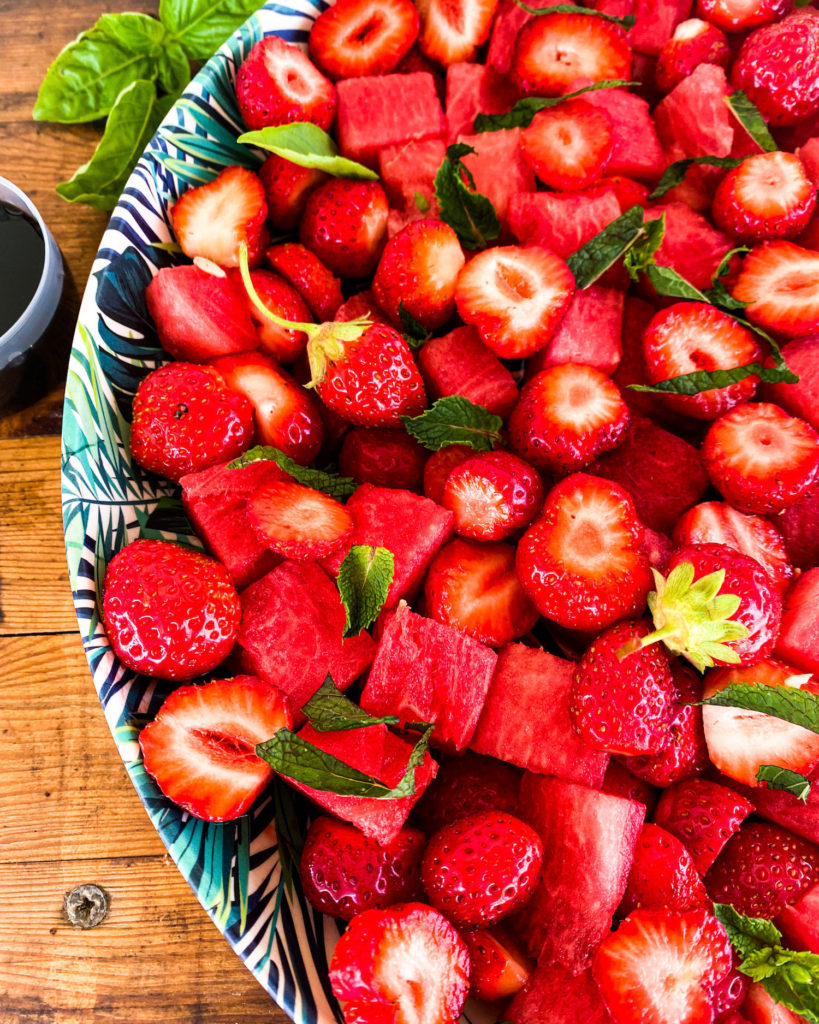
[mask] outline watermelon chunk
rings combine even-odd
[[[819,489],[815,489],[798,503],[786,509],[773,520],[783,537],[788,557],[794,566],[800,569],[808,569],[819,564]]]
[[[761,391],[764,400],[778,405],[791,415],[805,420],[819,430],[819,334],[814,334],[792,340],[783,346],[782,353],[789,368],[799,376],[799,382],[792,384],[783,384],[763,385]]]
[[[588,968],[595,951],[611,927],[612,916],[624,893],[636,844],[642,829],[646,808],[639,802],[607,794],[563,779],[526,773],[521,784],[521,817],[531,825],[540,836],[544,846],[542,880],[533,897],[517,917],[517,923],[525,943],[541,965],[560,964],[575,976]]]
[[[786,947],[798,950],[807,950],[819,955],[819,884],[816,884],[805,892],[797,902],[785,908],[775,920],[775,924],[783,933]]]
[[[817,188],[819,188],[819,137],[809,139],[796,152],[796,154],[802,162],[805,168],[808,177]]]
[[[378,487],[363,483],[345,505],[353,518],[354,528],[349,544],[324,560],[322,564],[331,574],[336,575],[351,546],[363,544],[388,548],[394,555],[395,569],[385,605],[386,610],[395,607],[400,599],[412,597],[417,591],[432,559],[442,545],[453,535],[454,514],[426,498],[405,490]]]
[[[396,74],[346,79],[338,81],[337,138],[341,154],[375,169],[378,165],[378,153],[382,148],[421,139],[446,138],[446,124],[432,74],[424,71],[404,75]]]
[[[505,77],[490,67],[476,63],[456,63],[447,67],[446,92],[446,117],[448,128],[448,142],[454,142],[461,133],[473,133],[474,119],[478,113],[493,114],[505,113],[514,105],[518,97],[516,92]]]
[[[806,1019],[790,1010],[776,1000],[768,993],[760,982],[751,983],[741,1008],[742,1016],[739,1020],[745,1020],[750,1024],[807,1024]],[[727,1024],[736,1024],[729,1017]]]
[[[819,566],[805,571],[789,589],[784,599],[780,634],[773,652],[775,656],[805,672],[819,673]]]
[[[568,708],[574,664],[542,650],[519,644],[510,644],[501,650],[486,702],[470,744],[471,749],[527,769],[532,772],[557,776],[598,789],[602,783],[609,760],[608,754],[591,749],[577,736],[571,725]]]
[[[635,0],[633,11],[636,20],[628,35],[629,42],[634,49],[644,54],[658,56],[664,46],[671,38],[677,25],[689,17],[692,6],[692,0]]]
[[[526,363],[527,378],[548,367],[571,362],[594,366],[608,375],[614,374],[622,355],[622,321],[626,294],[621,290],[594,284],[584,289],[577,289],[563,320],[547,346],[534,354]]]
[[[613,148],[605,173],[612,176],[623,175],[641,180],[653,181],[661,175],[666,165],[666,159],[650,114],[648,101],[624,89],[606,89],[584,93],[583,100],[604,110],[612,120],[613,136]]]
[[[489,67],[503,75],[509,73],[516,40],[522,29],[534,16],[525,10],[512,0],[500,0],[493,23],[486,60]],[[553,6],[553,0],[531,0],[528,6],[540,8]]]
[[[366,670],[375,654],[375,643],[367,632],[343,640],[346,615],[335,585],[316,563],[286,561],[241,592],[242,623],[237,641],[242,665],[246,670],[279,687],[297,708],[301,708],[330,673],[339,689],[345,689]]]
[[[393,733],[384,724],[334,732],[319,732],[307,723],[299,732],[299,736],[348,765],[379,780],[391,788],[397,785],[405,774],[413,743]],[[422,764],[415,769],[415,792],[410,796],[394,799],[384,799],[339,795],[319,790],[291,780],[291,784],[333,815],[355,825],[367,836],[382,845],[390,843],[400,832],[412,808],[437,773],[437,764],[428,752]]]
[[[510,197],[507,217],[510,229],[522,245],[543,245],[564,258],[572,254],[621,214],[619,203],[611,186],[596,186],[585,191],[575,193],[519,192]]]
[[[502,224],[506,222],[510,198],[517,193],[533,192],[536,186],[535,176],[531,168],[523,158],[520,148],[520,128],[470,135],[460,135],[459,141],[474,148],[476,152],[463,157],[463,162],[474,177],[476,190],[489,198]],[[498,173],[500,167],[503,173]]]
[[[701,64],[658,104],[654,111],[655,123],[660,140],[665,148],[673,151],[673,158],[712,155],[724,157],[731,153],[734,139],[734,120],[724,99],[731,93],[724,69],[714,64]]]
[[[379,163],[382,182],[391,207],[387,230],[390,236],[407,224],[419,219],[438,216],[438,205],[434,187],[435,176],[445,157],[446,145],[442,139],[429,139],[387,147],[379,153]],[[422,210],[420,206],[428,205],[427,209]]]
[[[561,966],[541,964],[537,967],[520,993],[516,996],[502,1016],[512,1024],[613,1024],[613,1020],[605,1007],[597,985],[589,971],[574,975]]]
[[[430,339],[417,353],[417,360],[431,401],[450,395],[459,395],[503,418],[507,418],[518,399],[518,391],[514,378],[492,351],[483,344],[476,327],[461,325],[442,337]]]
[[[386,621],[361,700],[361,707],[375,715],[397,714],[402,722],[424,721],[437,723],[431,740],[438,746],[450,752],[461,752],[471,739],[483,707],[497,659],[495,652],[451,627],[414,613],[402,602]]]
[[[236,469],[228,469],[226,463],[188,474],[181,478],[182,496],[186,512],[211,553],[225,565],[235,587],[241,588],[258,579],[281,563],[284,558],[260,542],[247,517],[247,501],[256,489],[273,480],[286,480],[290,477],[272,461],[258,461]]]
[[[707,220],[684,203],[673,202],[655,206],[646,212],[646,220],[655,219],[665,212],[666,217],[665,236],[655,255],[657,264],[670,267],[701,291],[711,287],[712,280],[722,259],[733,246],[731,239],[711,226]]]

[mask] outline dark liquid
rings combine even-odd
[[[20,318],[28,306],[36,291],[42,276],[45,254],[45,243],[39,226],[27,212],[0,200],[0,337]]]

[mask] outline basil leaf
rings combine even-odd
[[[768,152],[778,151],[778,147],[770,133],[767,124],[757,108],[742,90],[737,90],[732,94],[724,99],[733,114],[745,130],[763,151]]]
[[[109,211],[116,205],[132,169],[156,129],[175,100],[170,95],[157,100],[154,82],[141,80],[133,83],[122,91],[110,113],[104,133],[90,161],[78,169],[70,180],[58,184],[56,190],[63,199],[86,204],[98,209]]]
[[[819,734],[819,695],[795,686],[772,686],[756,683],[734,683],[701,702],[705,706],[733,707],[763,713],[802,727]]]
[[[238,142],[254,146],[274,153],[299,166],[318,169],[333,176],[356,179],[378,180],[378,173],[361,164],[338,155],[338,149],[332,138],[318,126],[308,122],[294,122],[245,133],[238,137]]]
[[[744,162],[742,158],[707,156],[681,159],[669,165],[663,174],[654,190],[648,198],[653,201],[662,197],[669,191],[683,181],[689,168],[694,165],[702,164],[725,168],[733,168]]]
[[[203,62],[258,8],[258,0],[159,0],[159,18],[170,34],[180,43],[189,58]]]
[[[445,157],[436,175],[434,185],[441,220],[453,228],[463,246],[470,250],[483,249],[491,241],[500,236],[500,226],[496,212],[490,200],[484,195],[475,191],[474,178],[468,168],[462,162],[462,157],[475,152],[474,148],[462,143],[457,143],[448,147]]]
[[[549,7],[541,8],[528,6],[520,0],[514,0],[518,7],[533,15],[545,15],[559,13],[563,13],[595,16],[616,24],[625,29],[630,29],[635,23],[636,19],[634,15],[616,16],[593,9],[571,4],[559,4]]]
[[[431,332],[429,331],[413,317],[411,313],[407,310],[402,301],[400,301],[398,310],[404,337],[411,349],[419,349],[431,336]]]
[[[335,731],[345,731],[380,724],[398,725],[400,721],[399,716],[391,715],[378,717],[370,715],[342,693],[328,674],[319,688],[302,708],[311,725],[318,731],[324,732]]]
[[[336,582],[346,613],[345,636],[354,636],[370,626],[377,618],[385,602],[394,574],[394,553],[387,548],[364,545],[352,545],[340,567]]]
[[[263,460],[273,461],[297,482],[323,492],[335,498],[340,499],[348,497],[354,493],[358,485],[354,480],[334,473],[300,465],[284,452],[272,446],[255,446],[230,463],[228,468],[232,469],[241,468],[253,462]]]
[[[488,412],[486,408],[472,403],[462,396],[447,396],[437,400],[430,409],[413,418],[405,416],[400,417],[408,433],[429,450],[435,451],[452,444],[466,445],[478,451],[491,451],[499,440],[503,422],[501,418]]]
[[[756,776],[756,782],[767,782],[767,788],[774,789],[790,793],[803,802],[807,802],[811,789],[811,784],[809,779],[797,772],[776,765],[762,764],[758,770]]]
[[[655,264],[655,255],[661,244],[665,234],[666,226],[666,216],[664,211],[660,217],[644,222],[642,234],[631,248],[625,253],[624,265],[632,280],[637,281],[640,272],[645,272],[648,267]]]
[[[556,97],[527,97],[519,100],[509,112],[495,115],[479,114],[474,118],[473,131],[478,133],[518,127],[524,128],[530,125],[536,113],[577,97],[589,92],[615,88],[626,88],[641,84],[635,81],[617,80],[602,80],[573,92]]]
[[[567,263],[575,279],[576,286],[581,289],[586,288],[596,280],[618,260],[632,246],[643,231],[644,211],[638,204],[627,211],[614,220],[567,259]]]
[[[92,28],[83,33],[63,50],[49,68],[41,85],[33,112],[34,119],[70,123],[86,122],[107,116],[121,92],[136,80],[154,81],[163,68],[163,83],[174,81],[178,71],[173,57],[163,57],[163,51],[168,44],[167,34],[163,25],[155,19],[140,13],[103,14]]]

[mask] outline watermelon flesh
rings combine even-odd
[[[361,700],[361,707],[377,716],[396,714],[402,723],[422,721],[437,723],[431,740],[447,752],[462,752],[471,739],[483,707],[497,659],[495,652],[451,627],[414,613],[402,602],[386,621]]]
[[[655,206],[646,211],[646,220],[653,220],[665,212],[665,232],[662,242],[655,255],[657,265],[670,267],[701,291],[709,289],[721,261],[733,246],[733,241],[726,235],[712,227],[707,220],[684,203],[672,202]]]
[[[789,559],[794,566],[801,569],[809,569],[819,563],[819,489],[814,489],[808,496],[798,503],[786,509],[773,520],[782,535]]]
[[[819,429],[819,334],[813,334],[789,341],[782,349],[782,354],[789,368],[799,376],[799,382],[792,384],[764,384],[761,389],[761,395],[764,400],[778,405],[793,416],[806,420],[815,429]]]
[[[478,113],[491,114],[505,113],[514,105],[518,97],[506,78],[488,66],[475,63],[456,63],[447,67],[446,90],[446,118],[448,129],[447,139],[450,143],[456,141],[459,135],[472,133],[475,118]]]
[[[663,47],[671,38],[677,25],[689,17],[692,6],[692,0],[635,0],[633,7],[635,23],[628,33],[628,41],[634,49],[644,54],[658,56]]]
[[[379,163],[381,178],[390,206],[388,233],[390,237],[407,224],[419,219],[438,216],[438,206],[434,188],[435,176],[445,157],[446,147],[442,139],[429,139],[388,147],[379,153]]]
[[[783,933],[786,947],[798,950],[807,950],[819,955],[819,884],[816,884],[805,892],[797,902],[785,908],[775,920],[775,924]]]
[[[597,984],[589,971],[574,975],[559,965],[543,965],[537,966],[522,991],[516,996],[503,1015],[511,1024],[593,1024],[613,1024],[613,1019],[609,1014],[601,997]]]
[[[506,223],[510,197],[519,192],[533,192],[536,186],[534,173],[521,154],[520,145],[521,129],[515,128],[471,135],[460,135],[459,141],[472,147],[476,152],[463,157],[463,163],[473,175],[476,190],[489,198],[502,225]],[[498,173],[500,167],[503,173]]]
[[[650,115],[648,102],[635,94],[622,89],[604,89],[584,94],[583,101],[603,109],[612,121],[613,143],[612,151],[605,173],[610,176],[622,175],[640,180],[655,181],[662,173],[666,165],[666,159]],[[589,84],[588,80],[583,80],[576,87]]]
[[[614,190],[609,186],[596,186],[581,193],[519,192],[510,197],[507,217],[510,229],[522,245],[543,245],[564,258],[572,254],[619,216],[621,212]]]
[[[779,637],[774,650],[774,655],[803,672],[819,673],[819,567],[814,567],[803,573],[794,583],[785,596]]]
[[[577,289],[562,321],[548,345],[528,359],[526,369],[527,378],[551,366],[567,363],[578,363],[593,366],[608,375],[614,374],[622,355],[622,324],[625,299],[625,293],[619,289],[593,284],[584,289]]]
[[[819,137],[809,139],[806,143],[798,149],[796,154],[802,162],[808,177],[819,190]]]
[[[701,64],[660,102],[654,110],[655,122],[660,141],[671,156],[671,160],[707,155],[726,157],[731,153],[734,140],[734,121],[725,100],[731,92],[724,69],[713,64]]]
[[[578,782],[593,788],[600,788],[609,760],[608,754],[591,749],[574,733],[569,716],[569,695],[574,667],[572,662],[556,657],[543,650],[511,643],[501,650],[483,710],[470,744],[471,750],[497,758],[536,773],[552,775]]]
[[[461,326],[441,337],[430,339],[417,353],[417,360],[431,401],[450,395],[460,395],[477,405],[481,405],[505,420],[518,400],[518,391],[514,378],[492,351],[484,345],[476,328],[472,326]]]

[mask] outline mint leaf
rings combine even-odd
[[[598,17],[616,24],[625,29],[630,29],[635,23],[636,19],[634,15],[616,16],[593,9],[571,4],[559,4],[543,8],[527,6],[522,0],[514,0],[518,7],[533,15],[545,15],[559,13],[577,14]]]
[[[737,952],[743,959],[761,950],[781,944],[782,934],[770,920],[748,917],[739,913],[732,905],[715,903],[713,907],[714,916],[723,924],[731,942]]]
[[[354,636],[370,626],[378,616],[385,602],[394,574],[394,555],[388,548],[364,545],[353,545],[345,557],[340,567],[337,579],[338,590],[346,611],[345,636]]]
[[[434,186],[441,219],[455,230],[462,244],[469,250],[482,249],[500,235],[500,226],[496,212],[490,200],[484,195],[475,191],[474,177],[462,161],[463,156],[477,152],[474,148],[462,143],[457,143],[448,147],[445,158],[436,174]]]
[[[180,43],[189,58],[203,62],[258,8],[258,0],[159,0],[159,19],[174,39]]]
[[[776,367],[766,367],[757,361],[734,368],[711,371],[697,371],[664,380],[651,385],[627,385],[633,390],[650,393],[665,393],[681,395],[694,395],[705,391],[727,387],[751,376],[756,376],[763,383],[796,383],[799,378],[783,364]]]
[[[642,233],[633,246],[625,253],[624,265],[632,280],[637,281],[639,274],[655,263],[655,255],[661,244],[665,234],[666,224],[665,211],[660,217],[645,222]]]
[[[743,162],[742,158],[719,157],[706,155],[698,157],[681,159],[670,164],[663,174],[654,190],[648,198],[653,201],[663,197],[669,191],[683,181],[689,168],[694,165],[703,164],[718,167],[731,169]]]
[[[480,133],[518,127],[524,128],[530,125],[536,113],[541,110],[550,108],[588,92],[616,88],[626,88],[641,84],[635,81],[617,80],[602,80],[568,94],[556,97],[527,97],[519,100],[509,112],[495,115],[479,114],[475,117],[473,124],[473,132]]]
[[[794,686],[773,686],[757,683],[734,683],[701,702],[705,706],[731,707],[760,712],[802,727],[819,734],[819,695]]]
[[[767,782],[767,788],[779,790],[789,793],[806,803],[812,787],[809,779],[797,772],[776,765],[762,764],[758,770],[756,776],[756,782]]]
[[[678,273],[670,267],[653,264],[645,268],[646,276],[659,295],[666,297],[703,302],[707,302],[706,296]]]
[[[300,465],[284,452],[272,446],[255,446],[230,463],[227,468],[234,469],[241,468],[251,463],[262,460],[274,461],[281,469],[299,483],[323,492],[337,499],[347,498],[354,493],[358,485],[354,480],[334,473]]]
[[[403,331],[403,336],[412,350],[419,349],[431,337],[431,333],[417,320],[412,315],[405,307],[403,301],[399,301],[399,307],[398,311]]]
[[[773,152],[779,148],[770,133],[764,119],[755,105],[742,90],[737,90],[732,94],[724,99],[733,114],[745,130],[764,152]]]
[[[501,418],[488,412],[483,406],[475,405],[462,396],[447,396],[437,400],[431,408],[415,417],[400,416],[407,432],[429,450],[435,451],[452,444],[466,445],[478,451],[491,451],[499,440],[503,422]]]
[[[596,280],[636,243],[643,231],[644,211],[639,205],[635,205],[609,224],[567,259],[567,263],[575,279],[576,286],[581,289],[586,288]]]
[[[337,687],[329,673],[319,688],[302,708],[311,725],[318,731],[324,732],[335,731],[345,731],[380,724],[399,724],[399,716],[391,715],[378,717],[370,715],[347,697]]]
[[[288,124],[266,127],[260,130],[247,132],[239,136],[238,142],[254,146],[274,153],[299,166],[318,169],[334,176],[356,179],[377,180],[379,176],[376,172],[356,162],[340,156],[336,144],[330,136],[316,125],[308,122],[294,122]]]
[[[414,202],[419,212],[426,213],[430,210],[431,204],[424,194],[417,190],[414,194]]]

